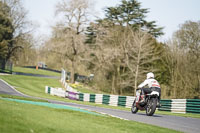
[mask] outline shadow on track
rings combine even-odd
[[[150,117],[164,117],[159,115],[154,114],[153,116],[148,116],[144,113],[138,113],[135,115],[140,115]]]

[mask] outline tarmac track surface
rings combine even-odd
[[[176,116],[160,115],[146,116],[146,114],[142,113],[132,114],[131,111],[125,111],[113,109],[109,109],[100,107],[85,105],[64,102],[47,99],[44,100],[48,100],[51,103],[66,105],[79,108],[97,112],[110,115],[116,117],[123,119],[129,120],[131,121],[135,121],[148,124],[155,125],[161,127],[172,129],[188,133],[196,133],[200,132],[200,119],[192,118],[180,117]],[[28,96],[21,93],[16,90],[11,86],[4,81],[0,79],[0,93],[3,94],[13,95],[26,97],[30,97],[32,96]]]

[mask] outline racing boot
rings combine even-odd
[[[143,103],[145,100],[145,95],[141,95],[140,98],[140,100],[141,98],[140,103]]]

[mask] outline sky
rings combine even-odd
[[[138,0],[141,4],[142,8],[147,8],[149,9],[149,13],[145,15],[147,15],[147,20],[150,21],[156,21],[156,24],[160,27],[164,27],[163,32],[166,34],[159,38],[160,41],[165,41],[171,38],[173,33],[178,30],[181,24],[188,20],[195,21],[200,21],[200,10],[199,6],[200,4],[200,0]],[[35,25],[37,27],[34,33],[35,33],[36,36],[46,35],[47,36],[51,34],[51,26],[53,26],[56,22],[58,18],[55,15],[55,6],[60,0],[22,0],[25,8],[28,12],[28,19],[32,21]],[[121,0],[91,0],[95,2],[94,3],[95,8],[93,9],[97,12],[95,12],[98,16],[103,17],[104,13],[103,9],[107,8],[105,7],[115,6],[121,2]]]

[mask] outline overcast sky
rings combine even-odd
[[[149,9],[149,13],[147,15],[147,20],[152,21],[156,21],[158,26],[164,27],[164,31],[165,35],[160,38],[160,40],[164,41],[170,38],[171,38],[173,32],[174,32],[178,29],[180,24],[183,24],[186,20],[199,21],[200,19],[200,0],[139,0],[137,1],[141,2],[142,8],[147,8]],[[37,26],[38,27],[35,33],[37,35],[50,35],[51,30],[50,29],[50,25],[51,27],[55,23],[57,18],[54,16],[55,8],[56,3],[62,0],[22,0],[25,8],[28,10],[28,16],[29,20],[32,20]],[[96,13],[98,11],[98,15],[103,17],[104,12],[102,10],[106,8],[104,7],[114,6],[117,4],[119,4],[121,0],[94,0]]]

